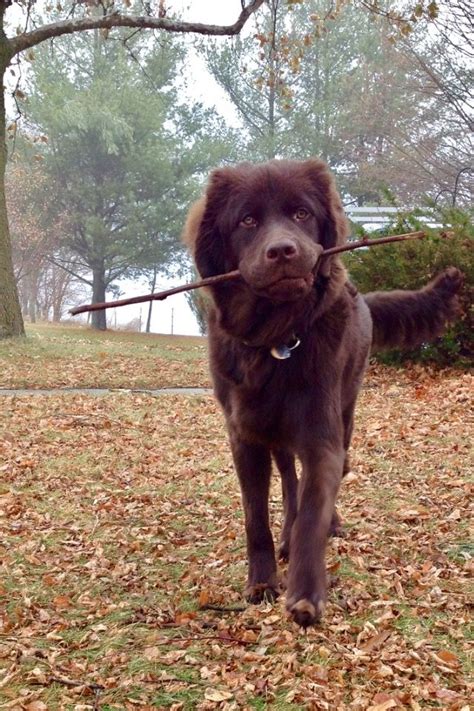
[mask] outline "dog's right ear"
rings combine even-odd
[[[218,217],[224,215],[228,196],[231,190],[232,178],[231,169],[215,169],[211,174],[205,195],[193,204],[188,214],[183,232],[182,238],[192,253],[200,276],[205,278],[226,272],[229,269],[224,260],[225,251]]]

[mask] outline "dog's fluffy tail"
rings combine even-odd
[[[454,319],[459,314],[459,308],[457,295],[463,283],[463,275],[457,268],[449,267],[418,291],[403,291],[373,292],[363,295],[370,310],[373,322],[373,335],[372,346],[373,350],[396,348],[412,348],[434,339],[442,334],[447,322]]]

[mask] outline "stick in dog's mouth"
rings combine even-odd
[[[163,300],[174,294],[230,281],[242,277],[238,269],[234,271],[206,278],[202,280],[182,285],[160,292],[114,301],[82,305],[69,310],[70,315],[77,315],[85,312],[105,309],[157,300]],[[377,245],[414,239],[421,239],[427,236],[423,230],[399,235],[391,235],[378,239],[370,239],[366,237],[361,240],[325,250],[319,256],[313,269],[313,275],[318,271],[322,259],[333,254]],[[441,236],[448,239],[453,234],[449,232],[442,232]]]

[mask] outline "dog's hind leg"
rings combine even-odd
[[[297,512],[297,499],[298,481],[296,472],[294,455],[288,450],[282,449],[277,449],[272,452],[281,477],[284,518],[280,539],[280,543],[278,555],[281,560],[288,561],[290,554],[290,549],[291,531]],[[341,519],[335,508],[333,515],[329,531],[329,537],[335,537],[344,536],[344,532]],[[350,471],[344,469],[343,475]],[[346,455],[344,467],[348,460]]]
[[[297,513],[297,496],[298,482],[295,465],[295,458],[291,451],[284,449],[273,449],[273,455],[281,476],[284,517],[280,541],[279,554],[279,558],[286,561],[289,559],[290,549],[291,530]]]
[[[350,472],[350,462],[348,452],[352,436],[354,421],[354,413],[356,400],[355,398],[346,408],[343,413],[344,435],[344,448],[345,454],[342,475],[343,477]],[[344,537],[345,534],[342,521],[335,507],[330,526],[329,533],[329,537]]]

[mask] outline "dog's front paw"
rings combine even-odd
[[[324,614],[325,604],[324,600],[320,599],[316,600],[313,602],[306,598],[301,598],[295,602],[289,601],[287,604],[288,613],[295,623],[304,628],[318,624]]]
[[[281,591],[279,583],[276,580],[268,583],[248,584],[244,594],[247,601],[252,604],[258,604],[262,602],[274,602],[279,595]]]

